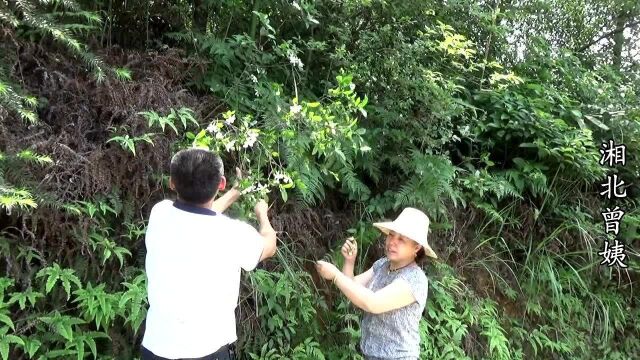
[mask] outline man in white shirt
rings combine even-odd
[[[193,148],[178,152],[171,160],[170,175],[170,186],[177,194],[177,201],[162,200],[152,208],[146,233],[145,241],[147,252],[145,265],[147,277],[149,307],[141,352],[143,360],[185,359],[218,360],[234,359],[230,346],[237,340],[235,317],[239,291],[241,268],[247,271],[253,270],[259,262],[274,255],[276,250],[276,234],[267,217],[268,205],[262,200],[254,207],[260,226],[259,232],[249,224],[220,214],[239,197],[240,193],[235,187],[216,201],[215,195],[226,186],[222,162],[216,154],[206,150]]]

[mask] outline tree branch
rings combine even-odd
[[[622,27],[619,27],[609,32],[604,34],[598,38],[582,46],[578,49],[577,48],[576,52],[582,52],[603,39],[607,38],[623,31],[627,28],[629,28],[637,25],[640,24],[640,20],[636,21],[634,21],[629,23]]]

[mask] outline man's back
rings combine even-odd
[[[180,202],[165,200],[155,205],[151,212],[145,240],[147,251],[145,268],[147,273],[149,308],[146,324],[146,329],[142,345],[156,355],[168,358],[190,358],[201,357],[214,352],[221,347],[236,340],[235,317],[234,311],[237,305],[241,267],[248,271],[255,268],[260,259],[264,243],[259,233],[250,225],[203,208]]]

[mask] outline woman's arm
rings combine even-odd
[[[359,282],[365,280],[369,281],[367,273],[372,276],[372,269],[361,275],[360,279],[352,279],[342,273],[332,264],[322,261],[317,261],[317,268],[320,275],[324,278],[329,280],[333,280],[336,285],[354,305],[369,313],[378,314],[397,309],[408,305],[416,301],[409,285],[404,279],[397,279],[387,286],[375,292],[369,289]]]
[[[354,305],[369,313],[378,314],[404,307],[416,301],[408,283],[401,279],[396,280],[387,286],[375,292],[367,288],[355,279],[353,280],[341,273],[337,273],[334,282],[336,285]]]
[[[357,283],[361,285],[366,287],[373,277],[373,267],[370,268],[370,269],[365,272],[358,275],[353,278]]]

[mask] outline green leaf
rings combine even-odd
[[[587,115],[584,117],[595,125],[606,131],[610,130],[608,129],[610,128],[594,117],[589,115]]]
[[[97,357],[97,349],[95,340],[91,337],[87,337],[85,340],[89,347],[91,351],[94,356],[94,359],[98,358]]]
[[[0,341],[0,355],[2,356],[2,360],[8,360],[9,352],[9,343],[4,341]]]
[[[55,273],[50,275],[47,280],[45,290],[46,294],[50,293],[59,277],[59,274]]]
[[[0,314],[0,322],[1,322],[7,325],[13,330],[15,331],[15,327],[13,321],[5,314]]]
[[[120,80],[126,80],[130,81],[132,79],[131,70],[130,70],[126,68],[116,68],[115,71],[116,77]]]
[[[287,193],[285,189],[281,187],[279,187],[279,188],[283,202],[287,203],[288,197]]]
[[[69,342],[73,341],[73,331],[70,323],[64,322],[58,322],[56,325],[56,329],[57,329],[59,334],[65,338]]]
[[[62,280],[62,284],[65,291],[67,295],[67,300],[71,299],[70,298],[71,292],[71,286],[69,280],[65,278],[65,279]]]
[[[66,357],[66,359],[68,359],[68,355],[72,355],[77,354],[75,350],[66,349],[64,350],[53,350],[46,353],[46,358],[53,358]]]
[[[82,338],[78,339],[76,339],[75,346],[77,353],[77,359],[79,360],[83,360],[84,358],[84,342]]]
[[[126,141],[126,145],[133,154],[134,156],[136,155],[135,148],[135,144],[133,140],[134,139],[128,139],[124,141]]]
[[[24,310],[26,303],[27,298],[25,294],[21,293],[13,293],[9,300],[6,304],[12,304],[16,302],[18,302],[21,310]]]
[[[10,343],[13,343],[22,346],[24,346],[24,341],[19,337],[15,335],[6,335],[5,339]]]
[[[25,349],[30,358],[32,358],[37,351],[41,346],[41,342],[36,339],[29,339],[25,344]]]

